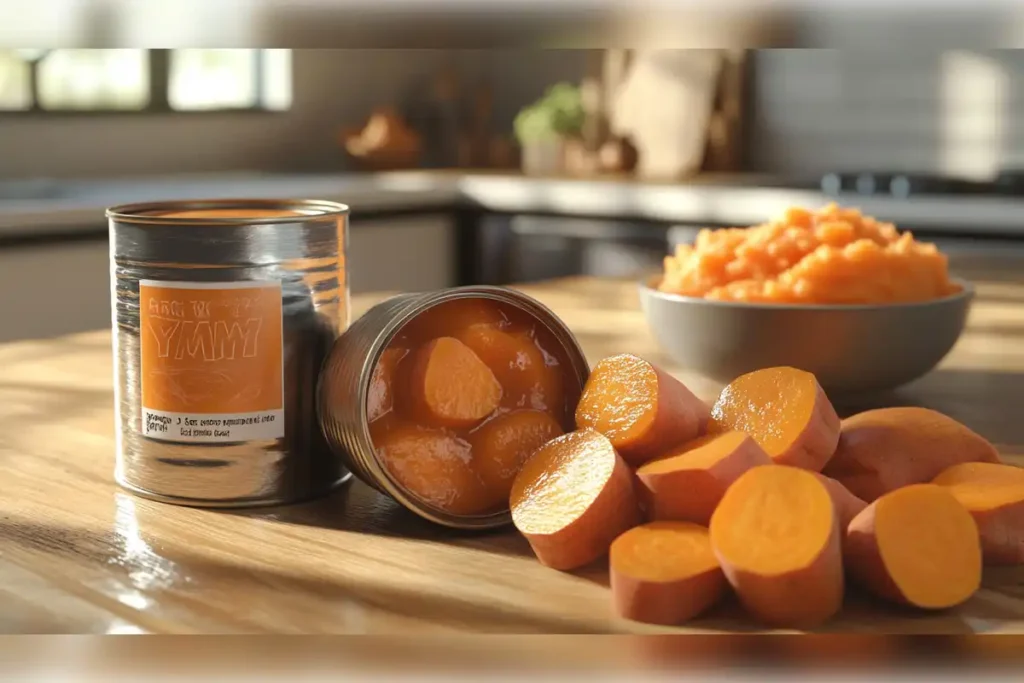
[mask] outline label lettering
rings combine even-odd
[[[144,436],[173,441],[223,443],[259,439],[274,439],[283,437],[284,415],[282,324],[282,304],[280,283],[171,283],[143,281],[139,290],[142,428]]]

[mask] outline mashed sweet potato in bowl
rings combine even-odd
[[[641,284],[641,302],[654,335],[672,356],[686,367],[726,382],[745,372],[775,365],[792,365],[815,373],[825,389],[844,393],[893,388],[929,372],[951,349],[962,332],[972,295],[971,286],[950,276],[946,256],[932,244],[918,241],[909,233],[852,209],[831,204],[818,210],[792,208],[776,219],[750,228],[702,229],[693,245],[681,245],[665,259],[663,273]]]
[[[816,212],[801,208],[790,208],[780,219],[748,228],[731,228],[700,231],[694,245],[681,245],[664,262],[664,275],[657,288],[663,292],[715,300],[791,304],[873,304],[922,301],[946,297],[959,291],[959,286],[949,279],[946,257],[933,245],[916,241],[910,232],[899,233],[893,225],[863,215],[857,210],[831,204]]]

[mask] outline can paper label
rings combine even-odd
[[[142,280],[139,289],[141,354],[141,407],[143,436],[161,440],[206,443],[219,443],[281,438],[284,434],[282,297],[280,283],[251,281],[222,283],[167,282]]]

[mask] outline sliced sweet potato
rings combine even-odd
[[[726,492],[711,518],[710,535],[713,548],[726,576],[745,608],[764,623],[779,627],[801,628],[820,624],[835,615],[841,607],[844,588],[840,530],[834,505],[826,486],[814,473],[788,466],[768,465],[753,468],[741,475]]]
[[[611,543],[619,534],[639,523],[639,513],[631,471],[606,437],[592,430],[579,430],[553,439],[534,453],[523,466],[513,482],[510,501],[513,524],[526,537],[541,564],[560,570],[570,570],[586,565],[606,554]]]
[[[615,609],[620,616],[637,621],[667,625],[677,624],[697,616],[717,602],[724,594],[728,585],[712,549],[707,528],[687,522],[659,521],[635,527],[616,538],[609,550],[610,583]]]
[[[856,496],[870,503],[884,494],[909,485],[929,482],[950,466],[965,462],[999,462],[998,452],[991,443],[967,427],[947,416],[933,410],[917,407],[893,407],[866,411],[843,420],[838,446],[834,455],[822,472],[841,483]]]
[[[715,435],[706,435],[672,450],[665,456],[649,461],[637,470],[637,476],[643,488],[641,493],[649,519],[657,520],[681,520],[706,525],[728,487],[742,474],[753,467],[773,463],[770,457],[746,434],[736,431]]]
[[[981,585],[982,555],[978,529],[970,514],[947,489],[933,484],[915,484],[888,493],[875,500],[850,523],[844,542],[845,563],[851,579],[881,598],[923,609],[945,609],[967,601]]]
[[[532,454],[547,442],[564,433],[556,420],[547,413],[534,410],[518,410],[493,417],[471,434],[469,438],[473,453],[472,465],[483,485],[492,508],[508,505],[512,484],[521,467]]]
[[[933,483],[946,489],[964,506],[973,517],[978,527],[982,548],[984,564],[993,565],[1007,565],[1024,564],[1024,469],[1014,466],[983,462],[960,463],[946,469],[934,479]]]
[[[736,379],[724,389],[712,409],[711,431],[739,430],[749,434],[777,464],[797,467],[817,472],[822,470],[833,454],[839,437],[840,421],[834,409],[812,373],[789,367],[774,367],[748,373]]]
[[[824,483],[833,501],[839,521],[841,531],[845,532],[850,523],[868,504],[863,500],[857,497],[837,481],[819,473],[816,473],[820,481]]]
[[[400,364],[409,352],[407,348],[393,347],[383,351],[372,373],[367,398],[367,409],[368,421],[373,422],[393,409],[397,375]]]
[[[637,356],[624,354],[602,359],[594,368],[580,398],[575,417],[577,428],[589,428],[604,434],[628,463],[636,467],[675,446],[703,435],[710,414],[708,406],[672,376]]]
[[[488,501],[481,484],[472,467],[470,444],[464,440],[438,429],[431,429],[396,422],[375,431],[374,440],[378,458],[398,484],[423,501],[445,511],[455,514],[479,514],[487,511]]]
[[[474,352],[459,340],[451,337],[442,337],[433,340],[415,352],[410,374],[410,392],[414,415],[432,425],[457,428],[472,426],[491,414],[499,405],[502,395],[502,388],[492,372]]]
[[[545,411],[561,410],[563,399],[561,370],[547,366],[542,352],[531,337],[525,333],[503,330],[491,324],[475,324],[461,330],[455,336],[472,350],[491,370],[503,388],[502,405],[508,408],[526,408]]]

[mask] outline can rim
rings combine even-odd
[[[512,305],[534,316],[552,332],[565,349],[573,366],[571,370],[578,378],[582,387],[588,378],[590,369],[584,352],[570,329],[551,309],[527,294],[507,287],[476,285],[450,288],[429,293],[418,298],[385,325],[370,353],[366,354],[359,380],[364,387],[380,358],[397,333],[410,321],[432,307],[454,300],[466,298],[484,298]],[[459,515],[441,509],[419,498],[400,484],[378,458],[370,433],[366,402],[361,391],[359,408],[360,438],[369,445],[367,462],[361,463],[384,489],[403,506],[428,520],[445,526],[470,530],[482,530],[498,528],[512,523],[511,508],[506,508],[495,512],[475,515]],[[540,311],[546,320],[536,315]],[[576,360],[583,364],[577,367]]]
[[[222,198],[218,199],[195,199],[139,202],[117,205],[106,209],[105,216],[109,219],[131,224],[176,225],[224,225],[228,226],[274,224],[301,222],[305,220],[345,216],[350,213],[350,207],[345,204],[326,200],[308,199]],[[237,217],[198,217],[186,218],[162,215],[158,212],[197,210],[210,210],[215,209],[273,209],[306,212],[293,216]]]

